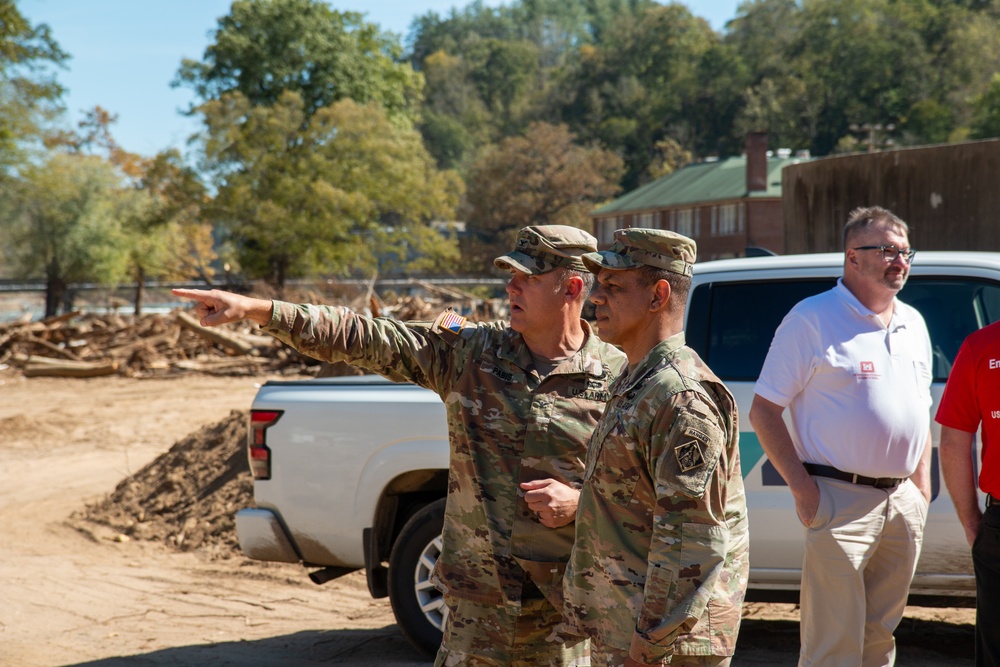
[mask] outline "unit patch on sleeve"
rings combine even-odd
[[[669,429],[663,448],[658,456],[655,472],[656,483],[692,497],[703,494],[719,460],[726,443],[725,433],[712,421],[693,411],[685,410],[678,415]]]
[[[705,460],[700,446],[697,440],[689,440],[678,445],[674,449],[674,453],[676,457],[681,471],[687,473],[705,464]]]

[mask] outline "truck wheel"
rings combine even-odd
[[[432,570],[441,552],[442,542],[441,536],[446,501],[442,498],[429,504],[418,511],[407,521],[395,542],[389,559],[388,586],[389,597],[394,614],[403,636],[420,651],[433,655],[441,644],[443,626],[448,612],[442,596],[430,581]]]

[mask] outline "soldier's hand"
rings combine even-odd
[[[525,491],[525,499],[530,509],[535,512],[542,525],[551,528],[557,528],[568,524],[575,520],[577,506],[580,494],[579,490],[553,479],[542,479],[519,484],[521,489]]]
[[[272,303],[268,300],[257,299],[219,290],[207,290],[173,289],[172,293],[177,296],[197,301],[193,309],[194,314],[199,317],[201,326],[217,326],[242,320],[249,319],[263,326],[271,320]]]

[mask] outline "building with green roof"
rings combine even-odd
[[[782,216],[782,168],[812,159],[806,154],[800,153],[793,157],[786,148],[773,155],[767,149],[767,135],[758,133],[748,135],[746,155],[720,160],[711,160],[690,164],[624,195],[592,212],[593,230],[602,248],[612,244],[614,229],[637,227],[669,229],[693,238],[698,246],[698,259],[703,261],[746,255],[748,248],[760,248],[781,254],[784,250],[784,224]]]

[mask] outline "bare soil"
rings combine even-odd
[[[193,374],[154,379],[112,377],[87,379],[25,378],[9,369],[0,372],[0,665],[13,667],[219,665],[259,666],[340,664],[404,666],[429,664],[429,659],[413,650],[398,633],[387,601],[370,599],[362,572],[316,587],[300,566],[262,563],[243,558],[235,542],[231,517],[239,508],[252,505],[251,485],[242,450],[245,433],[245,415],[262,378],[221,377]],[[910,607],[898,632],[900,666],[972,665],[973,609]],[[734,665],[795,665],[798,646],[798,608],[788,604],[748,603]]]

